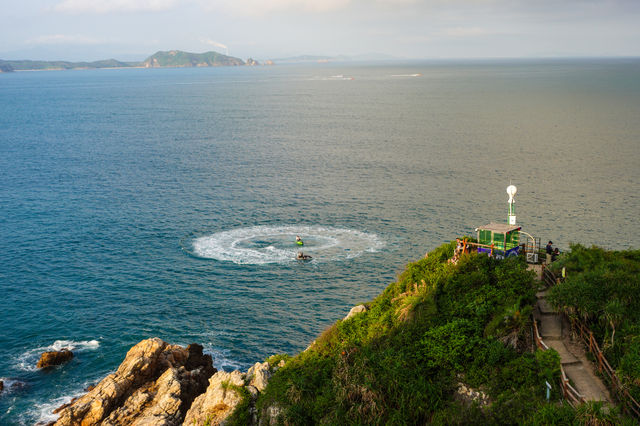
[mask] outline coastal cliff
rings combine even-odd
[[[531,315],[539,285],[523,258],[496,259],[474,253],[464,254],[452,262],[455,246],[454,241],[438,248],[419,261],[408,264],[406,270],[374,300],[353,308],[346,317],[327,329],[305,350],[296,356],[276,355],[257,363],[246,372],[215,372],[208,357],[197,344],[186,349],[155,339],[145,340],[132,348],[116,372],[108,376],[85,395],[60,409],[56,425],[125,424],[199,425],[346,424],[585,424],[592,418],[608,420],[604,424],[635,424],[613,407],[603,410],[597,405],[574,408],[563,403],[560,387],[560,358],[554,350],[536,350],[531,333]]]
[[[185,349],[179,346],[168,344],[157,338],[141,341],[130,350],[116,372],[106,377],[85,395],[58,409],[59,418],[54,425],[133,424],[177,425],[181,423],[188,409],[195,398],[206,390],[209,378],[215,373],[210,355],[203,355],[201,345],[191,345]]]

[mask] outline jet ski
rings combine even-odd
[[[302,252],[298,252],[297,258],[296,259],[300,261],[308,261],[312,259],[312,256],[303,254]]]

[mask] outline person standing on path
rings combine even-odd
[[[550,240],[546,246],[546,264],[549,265],[552,261],[553,249],[552,244],[554,244]]]

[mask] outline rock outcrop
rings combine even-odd
[[[218,372],[210,378],[206,393],[196,398],[186,415],[184,424],[201,426],[206,424],[212,426],[224,424],[229,416],[241,403],[246,402],[246,416],[249,424],[258,424],[255,402],[260,392],[264,390],[270,377],[276,370],[284,365],[284,361],[280,361],[276,366],[267,362],[254,364],[245,374],[235,370],[230,373]],[[267,412],[266,424],[270,424],[272,418],[276,419],[281,411],[274,410]]]
[[[56,366],[67,362],[73,358],[73,353],[67,349],[63,349],[59,351],[54,351],[44,352],[37,363],[37,368],[46,368]]]
[[[184,423],[188,425],[203,425],[207,423],[213,426],[221,424],[231,413],[242,400],[243,396],[237,391],[245,385],[244,378],[244,374],[238,371],[234,371],[230,373],[219,371],[210,378],[208,387],[205,393],[196,398],[186,415]]]
[[[474,389],[467,385],[459,381],[454,398],[468,405],[475,403],[480,407],[485,407],[490,404],[490,400],[488,395],[482,391]]]
[[[352,307],[348,314],[344,317],[343,321],[347,320],[351,318],[360,313],[365,312],[367,311],[367,307],[363,304]]]
[[[203,355],[201,345],[189,345],[186,349],[176,345],[171,345],[155,337],[141,342],[131,348],[116,372],[106,377],[96,385],[88,388],[88,393],[55,410],[59,417],[53,425],[150,425],[224,425],[237,407],[248,424],[276,424],[281,414],[280,407],[266,407],[259,423],[255,405],[260,392],[264,391],[273,373],[285,365],[284,359],[273,365],[268,362],[257,363],[245,373],[239,371],[227,372],[215,372],[210,355]]]
[[[186,349],[176,345],[171,345],[157,338],[151,338],[143,341],[131,348],[116,372],[106,377],[85,395],[61,408],[55,425],[91,425],[95,424],[112,425],[177,425],[182,424],[185,414],[196,397],[206,390],[208,380],[215,372],[210,355],[203,355],[201,345],[189,345]]]

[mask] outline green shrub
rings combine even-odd
[[[223,382],[222,384],[223,388],[232,390],[238,394],[241,398],[241,400],[227,419],[227,424],[231,426],[241,426],[250,424],[250,414],[249,409],[251,401],[251,396],[249,392],[245,387],[237,386],[228,382]]]
[[[291,358],[291,356],[287,354],[275,354],[265,359],[265,362],[268,362],[271,367],[277,366],[281,361],[284,361],[286,366],[286,364]]]
[[[565,404],[551,403],[545,403],[535,412],[529,422],[526,422],[534,426],[545,426],[549,425],[568,426],[576,424],[575,413],[574,409],[570,406]]]
[[[548,298],[551,303],[568,314],[586,322],[593,333],[610,364],[622,374],[621,381],[627,385],[634,396],[640,397],[640,371],[636,365],[640,365],[640,344],[636,338],[640,332],[640,298],[636,297],[640,290],[640,250],[609,251],[596,247],[587,248],[581,245],[572,245],[570,250],[551,266],[556,272],[565,267],[567,277],[564,282],[553,287]]]
[[[462,370],[464,365],[473,358],[476,339],[472,336],[476,335],[474,326],[469,320],[463,319],[459,319],[438,327],[427,330],[420,341],[421,347],[420,356],[428,368],[444,368],[448,370],[455,371]]]

